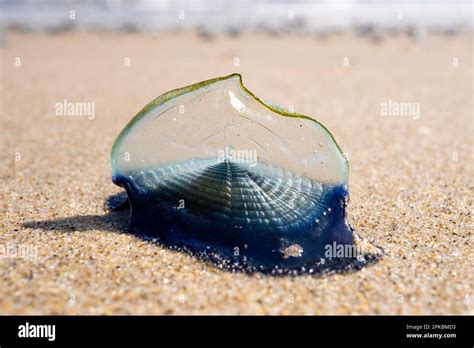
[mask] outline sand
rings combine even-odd
[[[219,36],[210,39],[186,32],[156,34],[62,33],[52,35],[9,32],[1,49],[1,145],[0,314],[411,314],[474,314],[473,237],[473,95],[472,34],[428,37],[420,43],[399,34],[376,43],[347,33],[325,37],[272,36],[246,33],[234,38]],[[284,105],[294,105],[294,111],[315,117],[329,128],[350,160],[350,201],[347,218],[360,235],[386,250],[382,260],[357,272],[319,276],[275,277],[257,274],[230,273],[190,256],[143,240],[127,232],[127,214],[109,214],[103,201],[121,190],[111,182],[108,158],[113,140],[129,119],[149,101],[168,90],[234,72],[242,73],[245,85],[259,97]],[[56,116],[56,102],[95,102],[95,116]],[[421,107],[418,114],[383,116],[381,106],[410,101]]]

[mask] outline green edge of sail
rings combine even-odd
[[[271,111],[282,116],[305,119],[312,121],[319,125],[330,137],[343,157],[349,171],[349,164],[342,150],[331,133],[323,124],[308,116],[301,114],[290,112],[278,107],[271,106],[256,96],[243,85],[242,76],[236,72],[227,76],[215,78],[184,87],[172,90],[161,95],[153,100],[144,107],[139,113],[134,116],[116,138],[112,147],[110,162],[111,169],[114,171],[114,158],[117,158],[117,150],[121,141],[129,132],[135,123],[136,123],[152,109],[157,106],[184,94],[189,93],[206,86],[235,77],[239,78],[241,88],[258,102]]]

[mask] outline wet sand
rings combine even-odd
[[[377,43],[349,34],[322,37],[272,36],[246,33],[234,38],[219,36],[210,39],[188,32],[159,34],[61,33],[51,35],[8,33],[1,48],[1,159],[0,314],[395,314],[474,314],[473,246],[473,96],[472,33],[449,36],[429,36],[420,43],[404,36],[389,37]],[[126,232],[127,213],[108,213],[103,201],[121,190],[112,184],[108,162],[112,141],[132,116],[153,98],[171,89],[235,72],[242,73],[245,86],[261,98],[283,105],[293,105],[296,112],[315,117],[331,131],[349,159],[350,169],[348,220],[360,235],[384,249],[386,254],[381,261],[354,273],[291,277],[275,277],[258,274],[229,273],[192,256],[148,242]],[[94,103],[95,116],[56,116],[56,104],[64,101]],[[406,115],[395,108],[402,105],[414,106]],[[391,115],[382,115],[387,106]]]

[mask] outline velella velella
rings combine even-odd
[[[348,197],[348,162],[332,135],[322,124],[311,118],[261,100],[244,87],[240,74],[233,75],[212,79],[165,93],[148,104],[132,119],[115,140],[111,155],[112,178],[114,183],[126,190],[131,209],[130,228],[137,233],[157,237],[172,245],[181,245],[199,251],[211,251],[225,258],[265,268],[293,269],[309,266],[328,258],[328,248],[336,245],[353,246],[356,237],[353,230],[346,221],[346,204]]]

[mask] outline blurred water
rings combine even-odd
[[[315,1],[301,0],[198,0],[189,1],[175,0],[0,0],[0,28],[14,26],[32,30],[60,30],[69,28],[150,31],[170,30],[184,28],[198,28],[207,32],[218,32],[237,33],[242,30],[321,32],[333,31],[356,28],[360,32],[378,30],[403,30],[407,29],[437,31],[472,30],[473,6],[472,0],[445,1],[437,0],[347,0],[341,1],[319,0]]]

